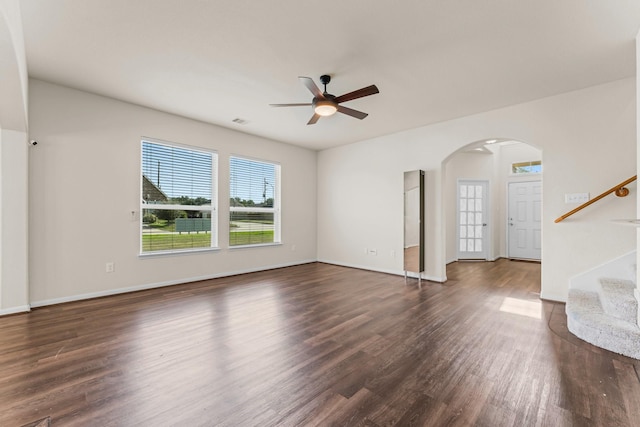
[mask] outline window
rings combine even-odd
[[[216,202],[217,156],[215,152],[146,140],[142,140],[141,185],[141,253],[178,252],[204,249],[217,246],[217,215]]]
[[[230,157],[230,197],[229,246],[255,245],[280,243],[280,165],[237,157]]]
[[[513,163],[512,166],[512,174],[517,174],[542,173],[542,168],[541,161],[531,161],[527,162]]]

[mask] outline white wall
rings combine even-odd
[[[636,174],[640,174],[640,107],[637,106],[640,104],[640,84],[637,83],[640,79],[640,31],[635,39],[636,46],[636,145],[637,149],[636,160]],[[640,227],[636,227],[636,232],[636,256],[636,266],[640,265]],[[636,268],[636,284],[635,297],[640,303],[640,269]],[[633,218],[638,218],[640,211],[640,197],[637,197],[636,214]],[[638,317],[638,325],[640,325],[640,310],[638,310],[637,319]]]
[[[39,305],[127,290],[313,261],[316,257],[316,152],[273,141],[36,80],[30,80],[30,138],[40,142],[31,150],[29,201],[30,205],[30,288],[32,305]],[[139,258],[140,140],[142,136],[217,150],[219,157],[219,191],[220,251],[194,254]],[[282,245],[247,249],[227,249],[228,229],[225,225],[229,210],[228,158],[232,154],[279,162],[282,167]],[[105,262],[115,262],[115,273],[105,273]],[[136,220],[132,220],[131,211],[136,211]]]
[[[0,199],[2,208],[0,214],[0,314],[7,314],[29,310],[28,297],[28,180],[27,172],[28,156],[28,146],[25,132],[1,129],[0,134]]]
[[[3,76],[0,80],[0,116],[2,128],[20,131],[26,131],[27,117],[27,105],[28,81],[26,59],[19,0],[0,0],[0,76]]]
[[[401,274],[403,260],[390,254],[399,253],[402,246],[402,173],[407,170],[427,169],[427,237],[425,278],[446,280],[446,251],[442,163],[451,153],[472,142],[493,138],[506,138],[528,143],[542,150],[544,159],[542,298],[565,301],[570,277],[632,250],[635,246],[635,235],[628,228],[613,224],[610,219],[635,217],[636,183],[630,186],[632,196],[624,198],[610,197],[560,224],[554,224],[554,219],[566,212],[564,193],[587,192],[595,195],[636,173],[636,144],[635,79],[631,78],[606,84],[361,142],[320,152],[318,158],[318,258],[325,261]],[[378,249],[378,256],[364,254],[364,246]]]
[[[28,299],[28,212],[27,193],[28,182],[27,107],[27,79],[26,64],[19,5],[18,0],[0,0],[0,165],[0,314],[6,314],[29,310]]]

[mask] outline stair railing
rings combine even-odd
[[[556,219],[554,222],[557,223],[576,213],[610,194],[615,193],[619,197],[624,197],[629,194],[629,190],[625,186],[629,184],[637,179],[637,175],[634,176],[624,181],[581,205]]]

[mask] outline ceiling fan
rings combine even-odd
[[[338,96],[327,93],[326,85],[331,81],[331,76],[327,75],[321,75],[320,80],[324,87],[324,91],[322,93],[311,77],[299,77],[300,81],[305,85],[314,96],[311,103],[269,104],[275,107],[313,106],[314,114],[306,125],[311,125],[316,123],[320,117],[333,115],[334,113],[339,112],[362,120],[369,114],[340,105],[338,104],[367,96],[379,93],[378,88],[374,85],[366,87]]]

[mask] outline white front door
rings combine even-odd
[[[458,207],[457,222],[458,259],[487,259],[488,227],[487,228],[488,220],[487,216],[489,200],[488,195],[488,181],[482,181],[458,180],[457,203]]]
[[[541,260],[541,211],[542,181],[533,181],[531,182],[517,182],[509,183],[508,199],[508,254],[509,258]]]

